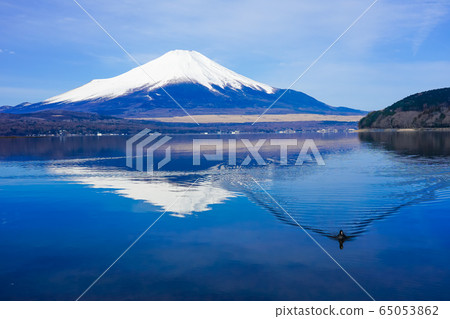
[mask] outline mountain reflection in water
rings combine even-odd
[[[425,150],[416,147],[414,134],[399,138],[376,133],[359,135],[363,146],[356,142],[331,152],[333,145],[321,149],[326,165],[321,167],[309,162],[302,166],[289,165],[283,166],[273,162],[265,166],[229,167],[226,163],[204,166],[195,171],[180,169],[184,163],[193,163],[185,154],[177,154],[175,170],[160,171],[155,178],[123,167],[124,157],[112,160],[95,159],[78,162],[68,161],[53,162],[49,167],[51,172],[67,180],[112,192],[121,196],[148,203],[168,211],[171,215],[181,217],[211,210],[212,205],[221,204],[234,197],[245,196],[274,216],[278,221],[290,226],[299,227],[253,180],[254,177],[304,229],[336,241],[342,246],[344,241],[336,237],[341,228],[346,235],[345,241],[351,241],[362,235],[376,222],[398,213],[403,208],[434,200],[436,191],[449,186],[448,158],[441,158],[423,165],[422,155],[436,154],[438,148],[447,142],[439,137]],[[433,138],[425,134],[418,137],[420,142],[427,144]],[[397,152],[402,154],[406,152],[416,157],[397,156]],[[199,177],[198,182],[189,189],[193,181]]]

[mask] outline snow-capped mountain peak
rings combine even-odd
[[[196,51],[178,50],[174,50],[168,52],[160,57],[145,64],[113,78],[94,80],[80,87],[44,101],[44,103],[75,102],[97,99],[109,99],[128,94],[138,90],[146,89],[151,91],[170,84],[187,83],[192,83],[199,84],[206,87],[211,91],[215,91],[214,86],[222,88],[230,88],[236,90],[240,90],[245,87],[271,94],[275,92],[274,88],[270,86],[250,79],[234,72],[222,66]]]

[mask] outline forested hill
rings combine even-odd
[[[394,128],[433,128],[450,127],[450,88],[443,88],[423,92],[412,95],[405,98],[380,111],[371,112],[359,121],[359,128],[377,128],[381,129]]]

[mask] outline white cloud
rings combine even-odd
[[[413,41],[413,51],[415,55],[422,44],[426,39],[435,27],[438,25],[446,18],[449,11],[450,3],[446,0],[429,0],[421,2],[425,7],[421,14],[421,18],[418,24],[418,30],[415,37]]]
[[[0,54],[4,53],[5,54],[15,54],[15,52],[11,50],[7,49],[0,49]]]

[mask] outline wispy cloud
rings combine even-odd
[[[449,12],[450,6],[450,2],[447,0],[429,0],[427,1],[422,1],[421,4],[424,10],[421,13],[421,19],[419,20],[417,33],[413,40],[413,51],[415,55],[420,47],[430,34],[436,26],[438,26],[447,16]]]
[[[15,52],[11,50],[7,49],[1,49],[0,47],[0,54],[15,54]]]

